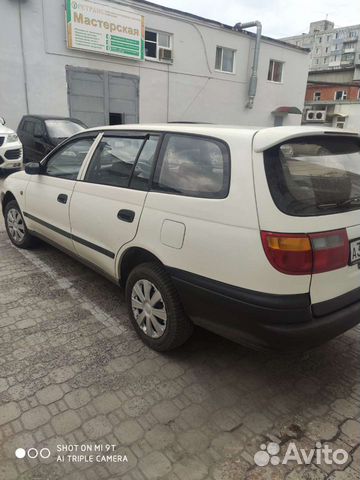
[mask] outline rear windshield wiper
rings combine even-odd
[[[354,202],[360,202],[360,196],[356,196],[352,197],[344,201],[339,203],[338,205],[340,206],[349,205],[347,204],[352,204]]]
[[[316,206],[319,208],[324,208],[339,207],[349,205],[353,203],[354,202],[360,202],[360,196],[355,196],[340,202],[333,202],[317,204]]]

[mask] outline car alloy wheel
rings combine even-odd
[[[148,336],[152,338],[159,338],[164,334],[167,324],[167,314],[164,301],[160,292],[153,283],[145,279],[140,279],[133,286],[131,297],[131,304],[134,317],[141,330]]]
[[[7,214],[7,223],[9,232],[11,236],[15,243],[21,243],[24,239],[26,231],[25,230],[25,226],[21,215],[19,211],[15,208],[11,208]]]

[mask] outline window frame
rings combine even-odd
[[[79,181],[79,177],[81,177],[84,167],[88,165],[87,159],[88,159],[89,154],[91,159],[93,155],[93,146],[98,144],[98,140],[99,132],[87,132],[81,134],[78,136],[69,138],[62,142],[58,145],[46,156],[41,160],[40,165],[40,174],[50,178],[73,181]],[[72,143],[89,138],[92,139],[92,143],[81,165],[76,179],[72,179],[70,178],[53,176],[46,173],[46,167],[49,161],[61,150],[71,145]]]
[[[82,180],[83,183],[105,186],[113,188],[124,188],[128,189],[131,182],[134,170],[136,166],[138,160],[144,147],[146,142],[150,135],[147,134],[143,135],[116,134],[104,131],[92,154],[87,165],[86,171],[84,173]],[[138,150],[133,163],[129,176],[127,180],[127,184],[123,186],[117,185],[113,185],[105,183],[101,183],[97,181],[91,181],[87,179],[87,175],[90,174],[90,169],[96,157],[96,154],[101,144],[105,137],[109,138],[134,139],[143,140]]]
[[[160,59],[159,56],[159,49],[162,48],[166,48],[172,51],[173,51],[173,34],[167,32],[149,28],[145,28],[145,39],[146,37],[146,31],[156,34],[156,42],[155,42],[151,40],[144,40],[144,50],[145,60],[159,62],[163,62],[168,64],[172,62],[169,61],[164,59]],[[156,57],[146,56],[146,42],[154,43],[156,46]],[[160,34],[167,35],[169,38],[169,47],[160,46],[159,44],[158,35]]]
[[[237,50],[233,48],[221,46],[222,45],[216,45],[215,54],[215,63],[214,70],[217,72],[228,74],[236,74],[236,63],[235,58],[236,60],[236,54]],[[233,52],[233,54],[232,71],[223,70],[223,53],[224,49]],[[216,64],[217,50],[221,48],[221,59],[220,64],[221,62],[221,67],[220,69],[216,68]]]
[[[321,91],[314,91],[313,97],[313,101],[320,101],[321,99]],[[317,94],[319,98],[316,98]]]
[[[347,90],[336,90],[334,94],[334,101],[346,101],[347,99],[348,94]],[[341,98],[337,99],[337,94],[340,92],[342,92]]]
[[[158,131],[130,130],[95,130],[95,141],[93,150],[80,176],[77,181],[90,184],[99,185],[104,187],[129,189],[139,191],[150,191],[152,180],[158,159],[159,152],[161,147],[163,135],[164,135],[162,131]],[[154,153],[154,159],[153,163],[148,181],[147,190],[132,187],[131,184],[133,178],[133,174],[140,156],[145,145],[144,141],[138,152],[129,177],[127,186],[122,187],[108,184],[102,184],[95,182],[90,182],[85,179],[96,151],[104,136],[109,136],[113,137],[146,139],[152,136],[158,137],[158,143]],[[84,134],[79,134],[79,136],[86,135]]]
[[[210,199],[215,200],[221,200],[227,198],[230,192],[231,180],[231,151],[227,142],[220,138],[207,135],[197,134],[186,132],[165,131],[163,135],[157,157],[154,163],[155,166],[151,180],[150,192],[153,192],[190,198]],[[226,154],[223,156],[224,162],[224,176],[225,182],[222,183],[224,187],[220,192],[205,194],[193,194],[171,191],[170,189],[162,188],[158,183],[159,176],[164,162],[166,148],[170,137],[173,136],[182,136],[211,141],[222,145]]]
[[[276,60],[270,57],[269,62],[268,70],[267,74],[267,81],[272,83],[279,84],[283,84],[284,82],[284,69],[285,61]],[[277,63],[281,64],[281,77],[280,81],[273,80],[274,72],[274,64]],[[268,78],[269,77],[269,73],[270,67],[271,62],[273,62],[273,66],[271,70],[271,79]]]

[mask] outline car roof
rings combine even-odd
[[[289,139],[304,136],[323,135],[354,136],[359,136],[359,133],[351,130],[347,130],[322,126],[299,126],[265,127],[229,125],[204,124],[186,123],[171,123],[157,124],[135,124],[115,125],[90,128],[85,131],[138,131],[151,131],[170,132],[196,134],[214,137],[241,137],[253,141],[253,146],[255,151],[260,152]]]

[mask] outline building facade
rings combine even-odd
[[[77,117],[90,126],[116,123],[193,121],[246,125],[300,124],[301,116],[290,112],[302,110],[307,78],[308,51],[267,37],[261,37],[256,96],[252,108],[248,108],[248,94],[256,37],[254,33],[244,30],[240,31],[220,23],[140,0],[78,0],[71,2],[63,0],[1,0],[2,27],[0,31],[0,115],[5,117],[9,126],[15,128],[23,114],[47,114]],[[115,18],[114,9],[120,9],[121,18],[132,23],[133,27],[103,19],[102,11]],[[96,43],[106,28],[106,46]],[[69,3],[74,7],[83,9],[79,12],[69,14]],[[141,29],[141,51],[136,39]],[[73,30],[68,28],[71,21],[76,23]],[[122,38],[115,37],[121,29]],[[292,108],[283,111],[283,106]]]
[[[310,49],[310,71],[318,70],[360,66],[360,43],[359,39],[360,33],[360,24],[356,25],[338,28],[334,28],[334,23],[327,20],[323,20],[310,23],[309,32],[300,35],[282,38],[282,40],[297,46]],[[360,80],[360,73],[358,77]]]
[[[305,100],[305,105],[303,119],[303,124],[316,123],[323,124],[335,127],[352,129],[360,131],[360,82],[341,82],[341,71],[338,81],[315,80],[310,73]]]

